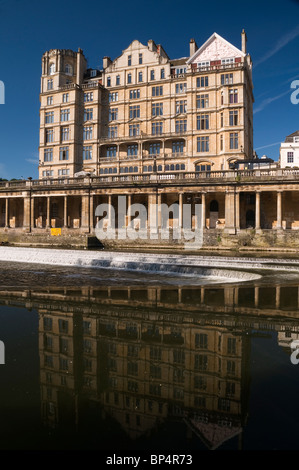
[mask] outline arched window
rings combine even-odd
[[[113,169],[113,173],[117,173],[117,168],[115,166]]]
[[[134,168],[134,172],[137,173],[138,171],[138,167],[136,165]]]
[[[148,172],[152,172],[153,171],[153,167],[154,166],[150,165],[148,167]]]
[[[178,170],[180,170],[180,165],[178,164],[177,163],[175,169]]]
[[[218,212],[219,210],[219,205],[217,201],[216,200],[212,200],[210,204],[210,212]]]
[[[158,171],[162,171],[162,165],[158,165]]]
[[[181,164],[181,170],[185,170],[185,164]]]
[[[124,172],[127,173],[128,173],[128,167],[125,167]]]
[[[165,165],[165,171],[169,171],[169,165]]]
[[[100,174],[103,174],[103,169],[101,167],[100,172]]]
[[[49,69],[49,73],[50,75],[54,74],[56,70],[55,63],[51,63]]]
[[[109,174],[112,174],[113,170],[112,168],[109,168]]]
[[[104,170],[104,174],[108,174],[108,168],[105,168]]]
[[[171,163],[170,167],[170,171],[174,171],[174,167],[175,168],[173,163],[172,165]]]
[[[68,75],[72,75],[73,73],[73,69],[71,65],[70,64],[66,64],[65,67],[65,73]]]

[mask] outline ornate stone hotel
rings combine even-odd
[[[247,35],[242,31],[240,49],[215,33],[200,47],[191,38],[188,57],[170,59],[162,46],[150,39],[145,46],[135,39],[114,61],[104,56],[102,70],[89,68],[82,50],[52,50],[45,52],[42,58],[39,163],[39,180],[1,182],[0,190],[0,241],[12,243],[54,243],[55,235],[60,235],[59,242],[64,244],[72,237],[71,245],[82,245],[82,240],[92,236],[98,220],[94,211],[100,203],[109,203],[118,213],[118,196],[126,196],[126,208],[136,203],[143,204],[149,214],[153,203],[158,207],[157,225],[158,239],[162,221],[159,212],[162,205],[169,207],[167,226],[170,230],[182,228],[185,204],[191,206],[192,230],[204,226],[205,244],[274,244],[297,243],[291,232],[299,226],[298,170],[291,168],[278,168],[266,159],[259,159],[253,149],[253,102],[252,63],[247,50]],[[117,230],[131,226],[138,229],[138,220],[133,213],[117,221]],[[196,204],[201,204],[202,214],[200,222],[195,209]],[[149,219],[144,229],[151,229]],[[178,212],[170,208],[176,203]]]

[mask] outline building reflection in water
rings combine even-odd
[[[49,427],[67,427],[78,429],[88,413],[113,419],[131,440],[154,433],[167,419],[185,424],[186,432],[198,436],[207,448],[214,449],[236,436],[242,448],[242,432],[247,423],[250,386],[249,370],[251,337],[265,331],[277,331],[280,345],[289,348],[292,340],[298,338],[298,286],[212,287],[199,288],[91,288],[73,289],[63,288],[0,293],[9,305],[19,298],[29,307],[37,308],[39,313],[39,347],[42,421]]]

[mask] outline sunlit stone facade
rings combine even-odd
[[[201,172],[213,170],[228,170],[234,161],[242,159],[251,159],[253,154],[252,106],[253,102],[252,65],[250,56],[246,50],[246,36],[243,30],[241,50],[214,33],[200,48],[192,38],[188,57],[171,60],[162,46],[150,39],[145,46],[135,39],[113,62],[109,57],[104,57],[102,70],[89,69],[82,51],[74,52],[70,50],[50,50],[43,55],[42,62],[40,125],[40,151],[39,178],[68,176],[72,177],[83,170],[95,176],[105,174],[119,175],[124,174],[140,175],[163,174],[168,175],[186,172]]]

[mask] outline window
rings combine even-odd
[[[53,63],[51,63],[49,69],[49,74],[51,75],[55,73],[56,69],[55,64]]]
[[[238,90],[236,89],[230,89],[229,92],[229,102],[230,104],[237,103],[238,103]]]
[[[158,116],[162,116],[163,114],[163,103],[153,103],[152,106],[152,115],[153,117]]]
[[[140,116],[140,106],[138,105],[133,105],[135,106],[130,106],[129,109],[129,118],[131,119],[135,118],[139,118]]]
[[[150,359],[155,360],[161,360],[162,356],[162,351],[160,347],[156,347],[152,346],[150,348]]]
[[[92,158],[92,146],[83,146],[83,160],[91,160]]]
[[[187,87],[187,83],[178,83],[177,85],[176,83],[176,88],[175,90],[176,94],[182,93],[186,93]]]
[[[66,64],[65,67],[65,73],[68,75],[72,75],[73,73],[73,69],[71,65],[70,64]]]
[[[155,78],[155,72],[156,71],[152,70],[150,72],[150,80],[154,80]]]
[[[50,123],[54,123],[54,111],[50,111],[52,112],[46,112],[45,115],[45,122],[46,124]]]
[[[84,93],[84,102],[89,102],[93,101],[93,92],[86,92],[88,93]]]
[[[53,367],[54,363],[53,360],[53,356],[51,356],[45,355],[44,359],[44,363],[45,367]]]
[[[61,141],[68,141],[69,139],[69,127],[62,127],[61,130]]]
[[[138,383],[133,381],[128,380],[128,391],[137,393],[138,391]]]
[[[54,139],[54,130],[52,129],[46,129],[46,143],[53,143]]]
[[[199,108],[205,108],[209,107],[209,96],[208,94],[204,94],[202,95],[197,95],[196,100],[196,107]]]
[[[53,170],[44,170],[42,173],[43,177],[52,177],[54,174]]]
[[[163,123],[161,122],[153,122],[152,125],[152,135],[161,135],[163,131]]]
[[[93,119],[93,108],[85,108],[84,111],[84,121],[88,121]]]
[[[128,356],[133,357],[138,357],[139,349],[139,347],[131,344],[128,344],[128,348],[127,352]]]
[[[47,105],[53,105],[53,96],[48,96],[47,99]]]
[[[127,366],[127,371],[128,375],[132,375],[137,376],[138,374],[138,364],[139,363],[135,362],[128,361]]]
[[[59,328],[59,332],[66,333],[68,332],[68,321],[63,319],[59,319],[58,322]]]
[[[230,375],[235,375],[236,368],[235,367],[235,361],[229,360],[227,362],[227,374]]]
[[[222,59],[221,62],[222,65],[234,63],[235,62],[234,58],[224,58],[226,59]]]
[[[224,148],[223,143],[223,136],[221,133],[220,140],[220,149],[222,152]]]
[[[84,320],[83,323],[83,332],[86,336],[86,334],[90,334],[91,330],[91,322],[89,321]]]
[[[91,140],[92,138],[92,134],[93,128],[92,126],[88,126],[83,128],[83,140]]]
[[[132,83],[132,76],[130,72],[127,77],[127,83],[130,84]]]
[[[184,366],[185,362],[185,354],[184,350],[178,349],[177,351],[176,348],[173,352],[173,361],[174,363],[183,364]]]
[[[206,164],[202,164],[200,165],[196,165],[195,167],[195,171],[198,172],[202,172],[211,171],[211,165]]]
[[[222,398],[218,398],[218,410],[222,411],[226,411],[226,412],[230,411],[230,401],[226,399]]]
[[[140,125],[138,124],[132,124],[130,125],[129,126],[129,136],[138,136],[140,132]]]
[[[70,109],[62,109],[61,112],[61,120],[62,122],[69,121],[70,119]]]
[[[162,96],[163,94],[163,86],[159,86],[155,87],[152,87],[152,94],[153,98],[155,96]]]
[[[233,84],[233,74],[231,73],[229,74],[222,74],[221,77],[221,85]]]
[[[172,164],[170,165],[165,165],[165,170],[166,172],[170,171],[174,171],[181,170],[181,171],[185,170],[185,164],[175,164],[177,165]]]
[[[194,379],[194,388],[201,390],[206,390],[207,388],[207,378],[204,376],[195,376]]]
[[[230,149],[238,149],[239,145],[238,142],[238,133],[230,133]]]
[[[186,73],[186,67],[177,67],[179,68],[175,68],[175,74],[178,75]]]
[[[151,143],[149,147],[149,155],[156,155],[160,154],[160,152],[161,144],[159,143]]]
[[[208,347],[208,335],[203,333],[199,333],[195,334],[195,346],[203,349],[207,349]]]
[[[161,377],[161,367],[157,366],[154,364],[150,364],[150,376],[153,378],[160,379]]]
[[[194,366],[195,370],[204,371],[206,371],[208,367],[208,357],[205,355],[195,355],[195,362]]]
[[[184,141],[174,141],[172,144],[172,153],[183,153],[184,151]]]
[[[64,354],[68,352],[68,340],[64,338],[61,338],[60,336],[59,343],[59,349],[60,353],[64,353]]]
[[[178,133],[185,133],[187,130],[187,120],[185,119],[183,120],[179,120],[175,121],[175,132]]]
[[[130,99],[136,99],[140,98],[140,89],[133,89],[135,90],[130,90]]]
[[[236,352],[236,338],[233,338],[229,337],[228,340],[227,346],[228,354],[235,354]]]
[[[198,77],[197,80],[197,85],[198,89],[199,87],[201,88],[208,87],[209,85],[209,78],[208,76],[204,76],[202,77]]]
[[[138,145],[136,144],[131,144],[133,145],[128,145],[127,148],[127,156],[137,156],[138,154]]]
[[[107,87],[110,87],[111,85],[111,77],[107,77]]]
[[[143,74],[144,73],[140,72],[138,74],[138,81],[141,82],[143,81]]]
[[[68,160],[69,158],[69,147],[60,147],[59,158],[59,160]]]
[[[207,114],[202,114],[197,116],[197,130],[205,130],[209,129],[209,115]]]
[[[53,79],[48,79],[47,84],[47,90],[52,90],[53,88]]]
[[[111,147],[107,147],[106,152],[106,156],[109,157],[116,157],[117,149],[117,147],[115,146],[109,146]]]
[[[294,161],[294,152],[287,152],[287,163],[293,163]]]
[[[116,86],[120,85],[120,77],[118,74],[116,77]]]
[[[222,128],[224,126],[224,122],[223,113],[224,112],[220,113],[220,127]]]
[[[128,55],[128,66],[131,66],[132,64],[132,56],[130,55]]]
[[[176,112],[177,114],[186,113],[187,105],[187,100],[179,100],[181,101],[176,101]]]
[[[209,136],[202,136],[197,138],[197,152],[209,152]]]
[[[117,138],[118,134],[118,130],[117,126],[109,126],[108,129],[108,137],[111,138]]]
[[[64,93],[63,96],[63,101],[62,99],[63,103],[65,103],[69,102],[69,93]]]
[[[197,65],[198,69],[199,70],[203,68],[209,67],[210,65],[210,61],[203,61],[201,63],[200,61]]]
[[[143,57],[142,53],[139,53],[139,64],[142,64],[143,62]]]
[[[118,92],[111,92],[113,93],[109,93],[109,102],[114,102],[118,101]]]
[[[161,385],[159,384],[153,384],[153,383],[149,385],[149,394],[157,396],[161,396]]]
[[[226,382],[226,396],[231,397],[235,395],[235,383],[233,382]]]
[[[229,112],[229,125],[232,126],[237,126],[238,124],[238,110],[234,110]]]
[[[48,317],[44,317],[43,322],[43,326],[45,331],[51,331],[52,329],[52,318]]]
[[[160,78],[163,79],[165,78],[165,70],[163,67],[160,72]]]
[[[118,118],[118,108],[113,108],[109,109],[109,121],[117,120]]]
[[[58,175],[60,176],[64,176],[69,175],[69,169],[59,169],[58,171]]]

